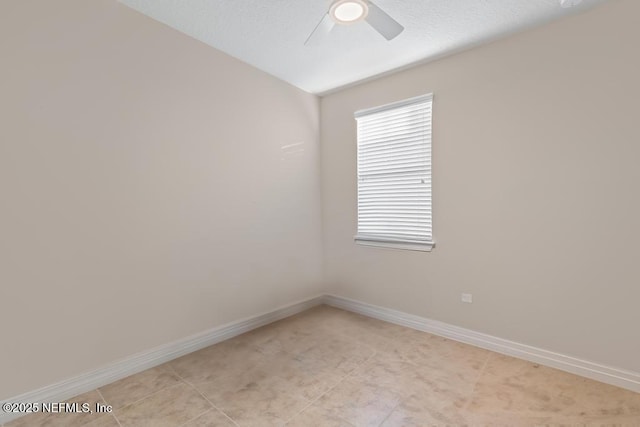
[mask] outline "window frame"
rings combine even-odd
[[[354,113],[357,130],[356,142],[357,158],[356,170],[357,188],[357,216],[356,233],[354,237],[355,242],[360,245],[406,250],[429,252],[436,246],[433,237],[433,209],[432,202],[433,198],[432,175],[432,145],[433,141],[432,130],[433,101],[434,97],[433,92],[423,95],[371,108],[359,110]],[[390,237],[380,234],[362,233],[360,229],[361,185],[360,160],[361,156],[359,119],[377,114],[409,107],[429,102],[429,115],[424,119],[428,129],[428,137],[425,137],[425,149],[428,157],[426,171],[428,186],[427,195],[429,199],[429,208],[425,220],[429,223],[428,232],[430,239],[416,239],[397,236]]]

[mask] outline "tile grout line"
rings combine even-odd
[[[378,351],[374,350],[373,354],[358,366],[347,373],[334,385],[318,396],[314,399],[307,405],[301,410],[291,417],[285,421],[285,425],[302,413],[323,397],[329,393],[360,368],[374,358]],[[345,420],[343,420],[351,424],[349,425],[353,424]],[[343,418],[338,416],[341,420]]]
[[[339,385],[346,379],[351,376],[370,361],[378,354],[378,350],[366,343],[360,343],[364,346],[372,350],[372,354],[360,364],[350,371],[345,374],[331,387],[311,401],[301,410],[286,420],[283,421],[285,425],[310,407],[324,396],[326,395]],[[196,386],[182,377],[169,362],[165,363],[177,377],[192,388],[206,400],[214,408],[222,414],[237,426],[236,421],[215,405],[202,393],[198,390]],[[268,351],[268,349],[259,344],[253,343],[252,346],[265,356],[269,355],[262,352],[264,351]],[[284,354],[295,357],[300,353],[288,350],[280,349]],[[347,335],[339,331],[338,335],[343,338],[352,338]],[[353,424],[345,420],[339,417],[337,417],[351,425]],[[259,365],[257,362],[252,368]]]
[[[112,415],[119,427],[122,427],[122,425],[119,420],[115,414],[116,413],[112,413]]]
[[[352,370],[342,376],[338,382],[314,399],[300,411],[285,421],[285,425],[305,411],[323,397],[328,394],[342,383],[348,378],[353,376],[364,366],[382,352],[366,342],[359,342],[361,346],[370,349],[372,352],[370,356]],[[347,338],[350,340],[354,338],[341,331],[338,331],[337,335],[342,338]],[[401,403],[400,401],[389,413],[382,422],[384,422]],[[336,417],[352,426],[352,423],[336,415]],[[292,354],[293,353],[283,350],[286,353]],[[416,365],[414,363],[407,361],[410,364]]]
[[[284,424],[287,424],[296,417],[301,414],[319,400],[330,392],[344,381],[351,373],[351,372],[343,377],[334,385],[321,394],[311,401],[297,413],[287,419]]]
[[[100,396],[104,403],[108,405],[108,403],[105,398],[101,391],[100,392],[99,388],[95,388],[96,391]],[[122,426],[115,414],[115,410],[113,410],[110,414],[115,420],[118,425],[118,426],[122,427]]]
[[[189,422],[194,420],[210,411],[214,409],[218,409],[196,389],[189,383],[179,376],[173,367],[169,365],[175,376],[183,383],[194,389],[199,394],[209,403],[214,407],[210,408],[193,418],[188,420],[184,423],[179,425],[182,426]],[[168,387],[163,388],[153,393],[148,394],[148,395],[122,407],[122,409],[135,404],[144,400],[165,390],[183,385],[179,383]],[[117,422],[120,427],[123,427],[119,421],[115,415],[115,410],[113,415]],[[101,397],[103,395],[100,393]]]
[[[313,403],[318,400],[323,396],[327,394],[343,382],[348,378],[353,376],[360,368],[364,366],[372,360],[378,355],[378,350],[372,347],[369,347],[369,344],[364,346],[371,348],[372,354],[364,361],[358,366],[343,376],[343,378],[333,387],[329,389],[315,400]],[[352,423],[339,416],[335,415],[340,419],[355,427],[355,424]]]
[[[238,426],[237,422],[212,402],[193,384],[182,377],[168,361],[167,364],[174,374],[186,384],[193,388],[197,392],[218,411],[221,413],[235,425]],[[252,344],[264,357],[273,356],[262,352],[259,350],[267,350],[259,344]],[[293,352],[289,350],[281,349],[279,350],[283,353],[289,356],[295,357],[300,353]],[[253,369],[259,367],[264,362],[256,362],[247,369]],[[318,399],[314,399],[299,412],[293,416],[296,416],[315,402]],[[234,375],[235,374],[229,373],[218,378],[226,378]],[[289,419],[283,420],[285,424],[294,417],[290,417]],[[336,385],[341,382],[343,378],[341,378]],[[292,394],[287,393],[288,395],[293,396]],[[349,373],[344,376],[350,375]]]
[[[179,383],[166,387],[165,387],[159,390],[149,394],[139,399],[138,399],[131,403],[129,403],[117,409],[121,410],[127,408],[140,402],[161,392],[172,388],[175,388],[183,384]],[[115,414],[115,410],[114,408],[114,412]]]
[[[466,403],[462,409],[465,413],[468,409],[468,407],[471,403],[476,390],[476,388],[484,372],[493,353],[490,350],[481,369],[477,376],[471,391],[469,394],[469,399]]]
[[[236,426],[239,426],[236,421],[210,401],[206,396],[191,383],[185,379],[180,375],[178,373],[169,362],[167,365],[181,381],[190,387],[195,391],[212,406],[212,408],[216,410],[226,417],[230,421]],[[200,414],[200,416],[204,414]]]
[[[215,408],[211,407],[213,408],[209,408],[205,411],[199,414],[194,417],[189,419],[183,423],[182,423],[177,427],[182,427],[189,423],[206,414],[215,410]]]
[[[399,400],[397,404],[395,405],[378,425],[378,427],[381,427],[384,423],[392,414],[402,403],[405,399],[404,395]],[[406,360],[402,358],[399,358],[398,361],[412,365],[417,367],[418,365],[409,360]],[[369,360],[373,359],[379,352],[380,351],[375,350],[375,352],[373,356],[371,356]],[[386,353],[383,350],[382,353]]]
[[[394,406],[380,423],[379,425],[378,423],[378,427],[381,427],[390,417],[397,408],[402,404],[402,400],[404,400],[404,398],[403,398]]]
[[[359,368],[363,366],[376,356],[377,350],[365,343],[360,343],[365,347],[369,348],[373,353],[359,365],[350,371],[340,377],[339,381],[331,387],[311,401],[299,411],[295,414],[287,419],[283,420],[285,425],[306,410],[340,384],[348,377],[355,373]],[[296,357],[304,353],[304,351],[291,351],[280,347],[280,351],[289,356]],[[266,351],[268,349],[259,344],[252,344],[259,350]],[[338,336],[342,338],[353,338],[339,331]],[[337,417],[351,425],[351,423],[339,417]],[[292,396],[293,394],[286,393]],[[265,356],[269,355],[263,353]],[[175,371],[172,366],[170,367]],[[254,365],[258,366],[259,364]]]
[[[180,425],[179,427],[180,427],[188,423],[207,413],[213,411],[211,410],[218,409],[204,396],[202,396],[202,394],[183,378],[182,378],[169,362],[167,362],[166,365],[180,381],[191,387],[206,400],[212,407],[202,413]]]
[[[354,374],[363,366],[375,357],[379,352],[373,347],[366,343],[360,343],[364,346],[372,350],[372,354],[359,365],[342,376],[338,382],[314,399],[310,401],[304,408],[286,420],[284,420],[284,424],[286,424],[299,415],[339,385],[346,379]],[[193,388],[197,392],[216,409],[236,425],[239,425],[232,418],[214,404],[203,394],[198,390],[196,386],[183,378],[168,361],[167,363],[168,367],[172,370],[174,374],[186,384]],[[262,352],[269,350],[261,344],[252,343],[252,346],[266,357],[270,355]],[[290,356],[295,357],[300,353],[282,348],[279,350]],[[338,335],[343,338],[353,338],[339,331]],[[259,362],[250,368],[253,368],[260,365]],[[339,417],[337,417],[351,425],[351,423]]]
[[[223,411],[210,400],[192,384],[188,382],[183,379],[183,381],[195,391],[212,406],[212,408],[220,413],[224,416],[236,426],[239,426],[236,421]]]

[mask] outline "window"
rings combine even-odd
[[[356,112],[357,130],[358,218],[356,242],[361,244],[413,250],[430,251],[434,245],[432,234],[431,159],[431,131],[433,94],[429,94],[399,102]]]

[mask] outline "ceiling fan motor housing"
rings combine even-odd
[[[339,24],[351,24],[362,20],[366,18],[369,10],[368,4],[363,0],[337,0],[332,3],[329,10],[329,14],[334,21]]]

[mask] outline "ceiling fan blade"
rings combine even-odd
[[[304,44],[305,46],[311,44],[320,39],[326,36],[334,27],[335,23],[328,13],[326,13],[308,37]]]
[[[373,3],[374,2],[368,1],[368,14],[366,18],[367,23],[369,24],[384,37],[388,40],[391,40],[400,34],[405,28],[389,15]]]

